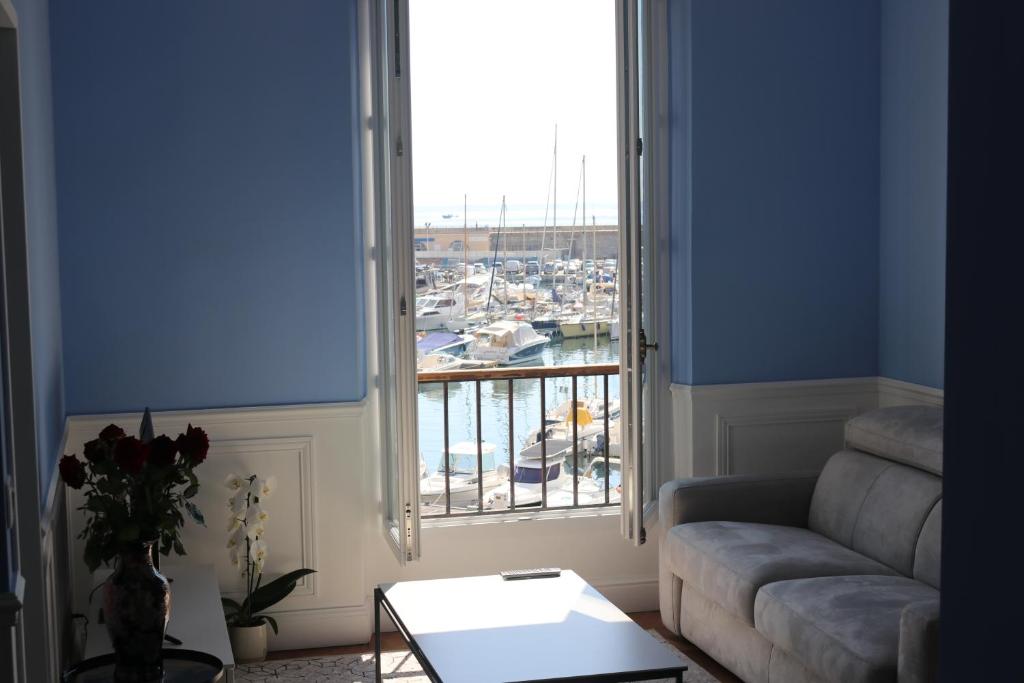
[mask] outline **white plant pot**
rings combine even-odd
[[[233,655],[236,663],[246,663],[261,662],[266,659],[267,651],[267,631],[268,627],[266,623],[257,626],[239,626],[229,627],[229,634]]]

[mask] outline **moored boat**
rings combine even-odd
[[[549,340],[535,331],[528,322],[503,320],[492,323],[472,333],[476,340],[466,353],[467,357],[473,360],[488,361],[495,361],[500,365],[514,365],[538,360]]]
[[[485,442],[479,442],[465,441],[451,445],[447,453],[442,453],[442,459],[434,473],[420,479],[420,495],[422,504],[443,507],[445,503],[446,485],[445,462],[448,463],[448,477],[447,491],[450,497],[450,507],[468,507],[475,506],[479,500],[481,485],[485,495],[506,481],[508,477],[508,466],[498,467],[494,456],[496,449],[495,445]]]

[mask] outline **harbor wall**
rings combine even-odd
[[[556,259],[587,258],[603,259],[618,258],[619,244],[618,225],[600,225],[586,228],[567,226],[549,227],[527,226],[513,226],[499,230],[492,228],[471,228],[465,231],[461,228],[418,228],[414,235],[417,247],[416,260],[444,265],[461,262],[463,244],[468,238],[470,262],[491,262],[497,249],[497,259],[502,261],[507,258],[537,258],[540,263]]]

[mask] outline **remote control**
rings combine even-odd
[[[514,580],[559,577],[561,570],[558,568],[537,568],[535,569],[522,569],[501,571],[500,576],[505,580]]]

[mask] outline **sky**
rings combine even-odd
[[[496,224],[503,194],[507,197],[511,224],[542,222],[549,189],[556,124],[558,129],[558,224],[569,225],[577,198],[582,156],[586,155],[587,214],[616,215],[616,105],[614,0],[410,0],[410,67],[413,179],[417,226],[430,219],[433,225],[462,224],[463,193],[468,194],[469,224]],[[442,220],[442,213],[458,214],[458,219]]]

